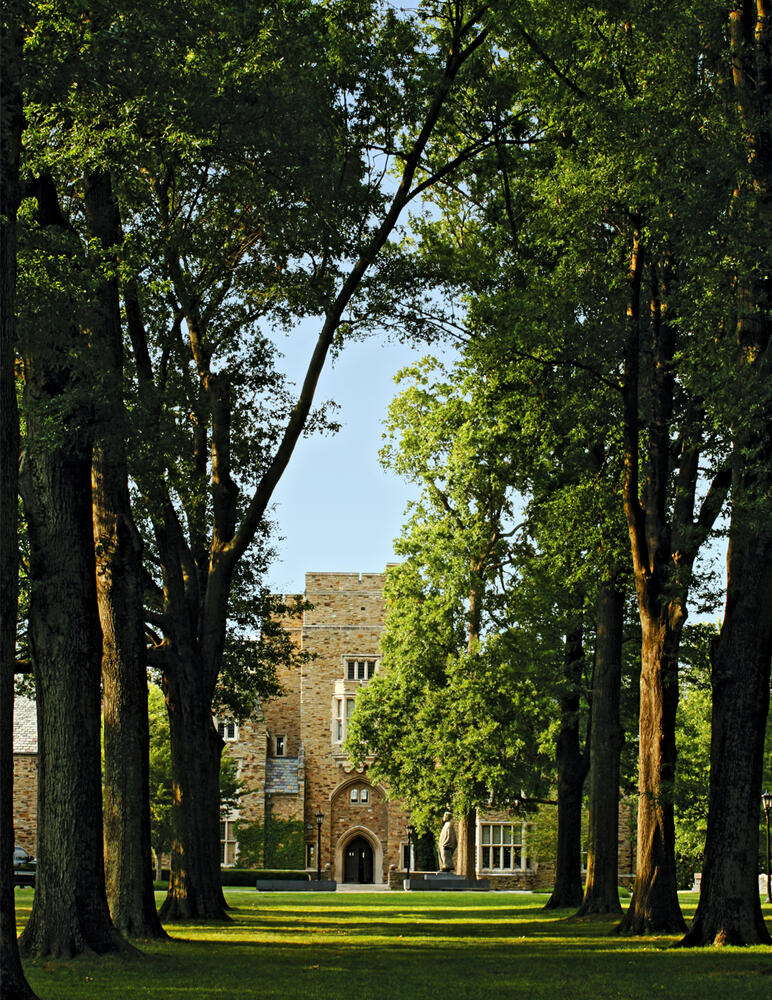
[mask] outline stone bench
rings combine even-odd
[[[448,873],[427,873],[425,875],[403,880],[403,886],[406,891],[490,891],[490,883],[488,879],[481,879],[471,880],[459,875]]]
[[[336,891],[337,883],[331,880],[312,881],[307,879],[258,879],[255,886],[257,891],[279,891],[294,892],[313,891],[332,892]]]

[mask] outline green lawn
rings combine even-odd
[[[172,928],[173,942],[141,944],[143,959],[80,959],[65,963],[25,963],[29,980],[42,1000],[149,998],[156,1000],[413,1000],[492,1000],[500,998],[547,1000],[649,1000],[655,997],[735,1000],[772,998],[772,948],[685,951],[671,947],[675,938],[629,939],[609,936],[607,924],[566,921],[568,914],[543,911],[546,896],[519,894],[374,893],[370,894],[260,894],[234,891],[227,894],[234,922],[226,926],[183,925]],[[32,897],[30,891],[18,891],[16,898],[20,923],[27,918]],[[687,919],[694,911],[696,896],[681,897]]]

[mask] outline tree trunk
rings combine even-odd
[[[70,957],[86,950],[101,953],[120,950],[124,942],[111,922],[106,898],[104,874],[100,752],[100,679],[101,641],[96,599],[91,507],[91,448],[44,449],[36,442],[39,428],[32,412],[27,420],[28,440],[23,488],[30,538],[30,644],[35,665],[38,718],[38,877],[31,916],[20,942],[25,953],[42,957]],[[34,384],[33,368],[26,364],[27,386]]]
[[[740,282],[740,316],[737,325],[737,398],[741,403],[734,424],[734,457],[726,609],[720,636],[712,656],[712,734],[709,810],[700,899],[692,927],[681,943],[686,945],[771,943],[762,917],[757,880],[758,823],[772,651],[772,512],[770,508],[772,432],[768,253],[755,251],[754,242],[767,243],[772,192],[772,133],[769,126],[769,103],[772,93],[769,14],[764,5],[736,4],[729,17],[734,92],[744,126],[747,156],[754,178],[755,202],[748,242],[747,277]]]
[[[188,661],[165,675],[164,685],[169,713],[173,792],[173,839],[169,890],[160,912],[162,921],[192,919],[227,920],[227,908],[221,888],[220,861],[219,769],[223,743],[214,726],[210,712],[211,698],[200,693],[201,671]]]
[[[629,277],[623,391],[624,508],[628,526],[642,635],[640,692],[638,833],[636,877],[631,905],[618,927],[619,933],[678,933],[685,929],[677,895],[674,822],[672,793],[676,759],[675,725],[678,696],[678,649],[686,611],[693,562],[723,503],[728,485],[723,470],[716,475],[701,505],[697,524],[693,521],[700,446],[685,435],[674,474],[672,448],[676,327],[667,320],[670,264],[665,261],[662,280],[656,262],[650,262],[651,310],[646,332],[647,343],[642,349],[640,305],[643,270],[642,220],[637,219],[633,238]],[[648,441],[644,450],[639,435],[646,414]],[[645,455],[645,487],[641,489],[640,470]]]
[[[576,916],[622,914],[618,891],[618,827],[620,756],[624,736],[620,722],[620,700],[624,593],[612,579],[599,585],[597,639],[592,694],[592,723],[590,743],[589,838],[587,873],[584,899]]]
[[[461,819],[459,826],[459,834],[456,865],[457,873],[472,881],[476,881],[476,841],[477,811],[473,809]]]
[[[16,219],[19,203],[19,159],[23,125],[20,62],[21,39],[14,4],[3,6],[0,34],[0,995],[6,1000],[36,1000],[23,973],[18,947],[12,863],[14,842],[13,821],[13,699],[18,588],[17,520],[19,432],[14,369],[16,273]]]
[[[662,600],[654,613],[641,609],[642,635],[641,692],[639,732],[640,737],[637,859],[635,882],[630,906],[618,928],[621,933],[677,933],[686,930],[678,899],[675,860],[675,834],[673,798],[672,794],[676,759],[675,722],[678,700],[677,657],[682,621],[672,622],[668,606]]]
[[[102,669],[104,704],[104,784],[106,885],[111,914],[116,927],[128,936],[144,938],[165,936],[155,906],[150,839],[149,769],[149,738],[142,574],[142,544],[131,514],[126,456],[126,425],[122,391],[123,352],[117,277],[105,278],[98,290],[95,306],[98,318],[93,330],[94,345],[103,361],[103,396],[97,419],[92,476],[94,532],[99,610],[103,636]],[[89,176],[84,199],[89,235],[99,241],[109,263],[116,264],[115,250],[121,239],[120,221],[108,173]]]
[[[84,951],[104,953],[128,947],[111,922],[105,893],[101,796],[100,709],[101,633],[97,608],[91,498],[91,387],[86,385],[84,341],[72,318],[60,313],[66,302],[77,311],[78,291],[73,289],[67,298],[41,302],[34,327],[25,332],[24,352],[26,444],[20,477],[30,539],[30,646],[35,669],[38,721],[38,876],[31,916],[19,944],[27,954],[67,958]],[[66,230],[51,179],[39,179],[38,203],[41,225]],[[68,269],[63,281],[72,280]]]
[[[558,795],[558,839],[554,889],[544,908],[578,907],[582,900],[581,857],[581,823],[583,788],[587,770],[587,759],[580,746],[579,719],[583,658],[583,632],[581,624],[566,636],[564,672],[564,693],[561,699],[561,720],[556,753]]]
[[[730,529],[729,581],[724,622],[712,658],[713,701],[709,809],[700,898],[693,925],[683,940],[684,945],[743,945],[772,943],[762,915],[758,884],[759,817],[772,650],[772,537],[769,514],[765,524],[750,532],[735,524]]]

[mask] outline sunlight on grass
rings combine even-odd
[[[139,943],[144,955],[140,960],[82,959],[65,963],[26,963],[27,976],[42,1000],[80,1000],[86,998],[157,998],[161,1000],[224,998],[231,1000],[401,1000],[491,1000],[498,998],[545,1000],[645,1000],[655,997],[742,1000],[772,995],[772,951],[760,948],[688,951],[672,948],[675,938],[619,938],[609,935],[609,922],[569,921],[571,911],[544,911],[545,895],[491,893],[487,894],[309,894],[227,892],[233,922],[226,925],[183,924],[169,927],[173,941]],[[28,916],[33,895],[16,892],[20,927]],[[682,897],[686,919],[692,917],[697,897]]]

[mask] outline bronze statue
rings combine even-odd
[[[455,827],[452,821],[452,814],[447,810],[443,816],[443,825],[439,839],[439,845],[440,863],[441,871],[448,872],[454,871],[454,856],[457,845],[457,837]]]

